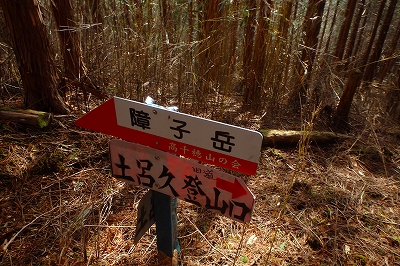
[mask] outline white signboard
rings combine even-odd
[[[186,201],[213,211],[237,221],[244,222],[250,221],[255,198],[242,179],[203,165],[199,164],[192,160],[185,159],[148,147],[120,140],[110,140],[109,145],[113,176],[119,179],[131,184],[148,188]]]
[[[187,144],[218,153],[256,163],[258,163],[263,135],[259,132],[194,116],[168,110],[158,106],[150,105],[145,104],[121,98],[114,97],[117,120],[118,125],[137,130],[178,142]],[[171,150],[178,148],[172,145]]]
[[[125,140],[137,143],[164,151],[228,169],[247,174],[254,174],[257,169],[262,141],[262,134],[256,131],[246,129],[169,110],[156,105],[149,105],[121,98],[114,97],[88,113],[75,122],[77,126],[114,136]]]

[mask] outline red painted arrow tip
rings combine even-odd
[[[242,185],[237,179],[235,179],[234,184],[235,190],[233,194],[232,193],[232,198],[237,198],[247,194],[247,191],[246,190]]]
[[[96,108],[92,110],[77,120],[75,121],[75,125],[84,128],[96,131],[103,132],[102,129],[107,128],[110,126],[116,126],[116,115],[115,111],[114,98],[111,98]]]
[[[238,180],[236,177],[233,183],[223,179],[217,179],[216,186],[221,189],[231,193],[232,195],[232,199],[241,197],[242,196],[247,194],[247,191]]]

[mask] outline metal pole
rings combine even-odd
[[[176,216],[177,199],[161,193],[159,192],[153,191],[154,208],[154,212],[156,225],[157,243],[158,251],[158,265],[173,266],[178,266],[178,256],[180,249],[179,242],[177,236],[177,214]]]

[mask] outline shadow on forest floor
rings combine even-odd
[[[239,265],[400,265],[400,148],[399,127],[382,124],[378,127],[353,129],[354,139],[326,146],[307,146],[304,153],[297,147],[263,147],[259,167],[255,176],[242,176],[257,199],[251,223],[241,224],[182,201],[178,203],[178,232],[181,248],[180,261],[182,265],[233,265],[234,260]],[[82,130],[74,125],[77,116],[58,116],[49,130],[40,131],[5,122],[1,124],[0,159],[0,245],[0,265],[153,265],[157,263],[157,251],[154,226],[135,246],[134,239],[138,203],[146,189],[129,186],[111,177],[107,143],[111,137]],[[295,128],[293,115],[286,118],[279,117],[279,122],[266,115],[261,124],[268,127]],[[231,122],[241,125],[240,120]]]

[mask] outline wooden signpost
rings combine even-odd
[[[152,224],[156,223],[157,243],[159,254],[159,265],[177,265],[177,254],[180,250],[177,234],[176,198],[181,199],[243,223],[250,221],[255,199],[242,179],[199,163],[199,161],[247,174],[254,174],[257,168],[263,136],[258,132],[177,112],[152,104],[148,105],[125,99],[114,97],[74,122],[78,126],[124,139],[131,142],[116,139],[109,142],[112,175],[118,179],[134,185],[149,188],[149,192],[143,197],[139,204],[135,240],[136,244]],[[174,155],[181,155],[185,159]]]

